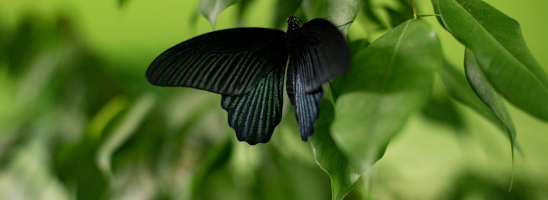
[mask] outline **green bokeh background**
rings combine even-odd
[[[0,199],[68,199],[77,197],[71,184],[60,180],[54,168],[56,149],[67,144],[84,147],[87,143],[109,147],[108,135],[120,135],[121,139],[112,142],[115,154],[104,153],[106,158],[114,157],[112,174],[96,173],[107,181],[96,185],[104,185],[108,192],[99,198],[116,199],[143,199],[160,198],[187,199],[194,195],[202,195],[203,199],[254,199],[256,194],[269,195],[271,199],[329,199],[329,178],[314,162],[309,144],[301,142],[294,124],[287,122],[286,116],[269,144],[250,146],[245,143],[238,143],[226,122],[226,114],[220,107],[220,96],[190,89],[156,88],[147,84],[144,73],[151,61],[164,50],[182,41],[211,30],[210,23],[197,12],[198,0],[130,0],[122,8],[116,0],[79,1],[58,0],[0,0],[0,48],[11,42],[23,22],[29,21],[40,30],[61,30],[36,33],[52,43],[68,38],[76,42],[79,50],[92,58],[80,61],[82,67],[70,70],[66,67],[57,69],[67,72],[42,80],[40,74],[48,72],[17,69],[2,55],[0,62]],[[514,190],[510,193],[506,193],[510,183],[512,168],[508,139],[486,120],[467,107],[457,104],[458,111],[463,117],[466,129],[456,129],[428,119],[418,113],[411,118],[398,137],[392,140],[384,157],[372,169],[368,170],[349,199],[372,196],[376,199],[459,199],[466,198],[489,199],[509,198],[548,199],[548,123],[539,120],[508,104],[517,132],[517,141],[521,146],[523,153],[516,156],[514,174]],[[511,0],[485,0],[490,4],[520,22],[526,42],[541,65],[548,71],[548,0],[515,1]],[[205,189],[195,190],[207,194],[191,194],[192,186],[211,146],[222,146],[223,141],[229,141],[232,153],[226,166],[203,179]],[[72,92],[61,93],[48,86],[73,83],[75,79],[95,73],[88,84],[93,92],[83,100],[90,106],[75,105],[58,97]],[[252,2],[242,24],[248,27],[273,27],[274,0],[257,0]],[[453,64],[462,68],[464,48],[437,24],[436,18],[426,18],[434,27],[440,37],[446,57]],[[169,132],[171,126],[157,127],[165,121],[175,127],[187,122],[202,111],[204,116],[182,131],[181,146],[168,147],[162,132]],[[222,12],[217,22],[217,29],[236,27],[237,6],[233,6]],[[381,35],[366,35],[362,22],[356,21],[349,30],[350,40],[364,37],[375,38]],[[171,171],[158,166],[151,171],[149,166],[164,165],[153,158],[165,155],[163,151],[181,151],[166,164]],[[124,114],[141,112],[165,116],[155,121],[149,115],[145,120],[124,118]],[[415,0],[421,14],[431,14],[433,11],[429,0]],[[99,151],[87,154],[90,166],[103,162]],[[254,183],[274,192],[252,192]],[[104,122],[96,113],[109,106]],[[376,5],[395,5],[394,1],[371,1]],[[74,170],[75,176],[92,173],[85,170]],[[44,41],[44,49],[57,47]],[[118,126],[126,121],[128,132]],[[443,92],[439,84],[434,87],[434,92]],[[28,104],[20,102],[29,98],[36,98]],[[13,139],[24,133],[25,139]],[[288,17],[293,10],[286,10]],[[80,75],[72,75],[75,69]],[[386,14],[376,9],[381,16]],[[37,85],[45,85],[43,90]]]

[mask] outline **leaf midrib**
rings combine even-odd
[[[408,27],[411,22],[411,21],[412,20],[408,21],[407,22],[399,37],[395,47],[394,50],[393,54],[391,56],[390,62],[387,70],[384,77],[383,83],[382,83],[380,92],[376,95],[375,96],[377,102],[381,103],[383,102],[378,99],[384,98],[379,94],[383,94],[385,91],[387,86],[388,78],[392,71],[395,59],[401,44],[402,39],[404,36]],[[375,107],[372,113],[372,116],[378,116],[377,113],[381,106],[375,106]],[[379,120],[380,119],[376,117],[372,117],[372,124],[379,124],[375,122]],[[366,132],[372,132],[373,126],[368,126],[367,130],[369,130]]]

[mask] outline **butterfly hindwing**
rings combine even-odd
[[[146,78],[151,84],[159,86],[181,86],[201,89],[225,95],[241,95],[250,92],[259,82],[268,73],[275,67],[285,65],[287,60],[287,47],[283,31],[263,28],[237,28],[217,31],[201,35],[181,43],[165,51],[153,61],[146,73]]]
[[[342,74],[346,72],[349,67],[351,58],[348,46],[345,39],[338,29],[333,24],[326,20],[322,19],[313,19],[302,26],[297,32],[295,38],[294,52],[296,59],[302,60],[299,67],[302,68],[301,78],[306,92],[311,93],[321,88],[322,83],[326,82],[330,79]]]
[[[300,128],[301,137],[303,141],[307,141],[307,138],[313,134],[314,124],[319,115],[319,103],[322,96],[322,89],[321,87],[310,93],[306,93],[303,81],[303,59],[299,59],[298,57],[291,57],[290,59],[288,72],[287,75],[287,89],[289,98],[291,102],[295,108],[295,116]]]
[[[273,133],[275,127],[280,123],[281,119],[283,103],[283,84],[284,80],[285,66],[283,65],[278,67],[274,67],[257,85],[257,86],[248,93],[244,95],[236,96],[231,96],[223,95],[221,103],[222,108],[226,110],[228,114],[228,124],[235,130],[238,141],[245,141],[252,145],[259,143],[265,143],[269,141]]]

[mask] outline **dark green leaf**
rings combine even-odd
[[[241,0],[200,0],[199,9],[203,16],[206,17],[211,24],[212,25],[212,29],[215,30],[215,29],[217,18],[221,12],[230,6],[239,2]]]
[[[423,104],[429,95],[434,70],[444,64],[440,45],[437,37],[427,22],[419,20],[409,20],[378,39],[363,51],[354,56],[351,67],[345,78],[342,93],[338,99],[335,109],[336,113],[332,128],[332,134],[337,144],[346,154],[360,159],[367,165],[373,164],[375,158],[391,138],[397,134],[409,116]]]
[[[445,95],[432,95],[427,102],[423,108],[422,106],[421,114],[428,119],[435,122],[450,126],[455,130],[459,130],[463,129],[465,125],[463,120],[462,115],[457,108],[453,101],[452,101]]]
[[[408,0],[398,0],[398,5],[400,6],[396,8],[392,8],[388,6],[383,7],[387,12],[387,13],[390,18],[390,24],[393,28],[394,27],[414,17],[413,8],[410,1]]]
[[[364,23],[362,26],[364,26],[367,33],[370,35],[374,32],[381,30],[383,30],[387,28],[382,22],[378,15],[374,12],[374,8],[373,3],[369,0],[363,0],[362,4],[361,5],[361,10],[362,14],[360,15],[359,16]]]
[[[477,59],[475,57],[473,52],[467,49],[465,53],[465,68],[466,76],[472,88],[476,94],[496,115],[504,124],[506,127],[508,135],[510,142],[512,154],[512,163],[514,159],[514,144],[516,133],[511,117],[506,108],[503,100],[496,92],[487,81],[479,68]]]
[[[332,200],[342,200],[352,189],[355,186],[358,179],[368,166],[363,165],[356,160],[351,159],[338,149],[329,132],[330,126],[334,118],[334,109],[331,103],[325,99],[320,102],[320,108],[321,112],[319,118],[315,121],[314,134],[310,138],[311,144],[317,164],[328,173],[331,179],[332,193]],[[383,154],[380,154],[378,158],[375,161],[379,160]]]
[[[357,39],[359,40],[355,40],[351,42],[350,42],[349,46],[351,53],[352,56],[356,54],[360,51],[364,49],[368,46],[369,46],[370,42],[368,40],[364,39]]]
[[[481,0],[433,0],[441,17],[443,23],[448,31],[474,53],[479,67],[486,80],[493,88],[510,102],[527,112],[548,122],[548,107],[546,103],[548,99],[548,75],[532,55],[523,38],[519,23]]]
[[[466,79],[464,75],[448,63],[447,63],[438,71],[441,77],[444,87],[450,96],[454,99],[468,107],[472,109],[485,118],[490,121],[500,129],[504,135],[508,135],[508,130],[513,130],[513,126],[511,123],[508,128],[500,118],[496,115],[494,111],[490,108],[480,99],[472,89]],[[505,110],[500,112],[506,112]]]

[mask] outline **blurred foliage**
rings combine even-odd
[[[220,96],[188,88],[156,88],[145,82],[144,71],[153,58],[170,46],[189,38],[211,30],[211,25],[199,13],[199,1],[175,1],[163,2],[118,0],[105,2],[31,1],[1,1],[0,8],[0,199],[278,199],[330,199],[332,190],[329,178],[338,177],[330,169],[333,160],[315,161],[316,152],[310,143],[325,142],[328,151],[340,152],[335,139],[319,141],[315,137],[325,136],[330,130],[329,123],[315,124],[321,130],[309,143],[301,142],[291,106],[286,105],[284,117],[269,144],[252,146],[237,142],[233,131],[227,124],[226,113],[220,108]],[[488,107],[484,105],[467,84],[464,73],[451,66],[437,69],[438,79],[422,105],[416,104],[421,115],[412,115],[398,137],[389,138],[390,145],[383,157],[372,167],[358,171],[364,175],[346,184],[343,193],[355,186],[344,199],[548,199],[548,159],[544,156],[548,149],[548,125],[507,105],[520,136],[518,140],[527,159],[516,159],[515,181],[512,191],[508,192],[512,169],[507,137],[499,134],[507,128]],[[385,33],[414,17],[408,0],[361,0],[357,16],[347,32],[352,55],[359,55]],[[285,28],[287,18],[298,5],[298,1],[280,0],[243,0],[215,15],[218,29],[259,24],[264,27]],[[548,66],[544,36],[548,27],[542,20],[547,14],[521,10],[515,4],[500,2],[496,5],[517,16],[537,16],[538,20],[521,20],[527,42],[542,66]],[[454,49],[464,54],[464,47],[448,42],[454,38],[443,34],[436,18],[427,19],[440,36],[446,56]],[[312,1],[305,0],[294,15],[304,19],[327,15],[325,10],[315,9]],[[332,81],[328,96],[333,105],[348,87],[344,85],[347,77],[338,77]],[[422,14],[434,13],[429,1],[416,1]],[[522,6],[528,9],[545,9],[548,3],[538,0]],[[333,113],[325,112],[321,121],[332,121]],[[438,132],[459,132],[459,138]],[[408,59],[409,64],[423,61]],[[329,102],[323,100],[322,105],[329,107]],[[463,62],[450,64],[463,67]],[[352,100],[348,104],[365,103]]]

